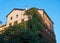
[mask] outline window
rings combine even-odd
[[[18,18],[18,15],[16,15],[16,18]]]
[[[47,31],[49,35],[50,33],[51,32],[47,29],[45,29],[46,33]]]
[[[28,20],[29,19],[32,17],[28,16]]]
[[[11,26],[13,24],[11,23],[8,25]]]
[[[33,17],[30,15],[29,14],[28,19],[31,19]]]
[[[3,29],[6,30],[6,28]]]
[[[12,20],[14,18],[12,17],[9,19]]]
[[[22,23],[24,20],[25,19],[22,19]]]
[[[53,32],[53,25],[54,24],[50,23],[50,28]]]
[[[17,24],[17,21],[15,21],[14,24]]]

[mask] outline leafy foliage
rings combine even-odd
[[[23,21],[22,23],[18,24],[16,24],[7,28],[6,32],[0,35],[0,39],[1,43],[47,43],[47,41],[45,41],[40,31],[42,31],[44,27],[42,21],[41,15],[39,14],[37,9],[36,8],[32,8],[28,10],[25,12],[25,16],[26,15],[33,17],[31,18],[27,21]]]

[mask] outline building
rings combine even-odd
[[[1,24],[0,28],[0,32],[4,31],[5,29],[6,31],[6,28],[15,24],[16,23],[21,23],[23,20],[26,21],[28,20],[28,16],[26,15],[24,15],[25,10],[29,10],[27,9],[29,8],[23,9],[14,8],[6,17],[7,17],[7,20],[6,25],[2,26]],[[40,9],[38,9],[38,11],[41,15],[43,19],[43,22],[45,25],[44,24],[45,28],[42,33],[43,34],[45,35],[43,37],[48,40],[51,42],[49,43],[55,43],[55,38],[54,29],[53,25],[54,25],[53,21],[52,21],[45,11],[46,10]],[[48,36],[48,34],[49,34],[49,35]]]

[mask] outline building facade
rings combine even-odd
[[[2,26],[1,24],[0,27],[0,33],[5,30],[6,30],[6,28],[15,24],[16,23],[21,23],[23,21],[21,20],[27,21],[28,20],[28,16],[23,14],[26,12],[24,11],[29,9],[25,8],[27,9],[21,9],[15,8],[6,16],[7,18],[7,20],[6,25]],[[54,23],[53,22],[50,18],[45,11],[46,10],[40,9],[38,9],[38,11],[41,15],[43,19],[43,23],[45,24],[44,27],[45,25],[45,30],[41,33],[44,34],[45,34],[44,37],[45,38],[49,40],[51,40],[50,43],[53,43],[51,42],[55,43],[54,40],[55,40],[54,27],[53,28]],[[49,35],[48,36],[48,34],[49,34]],[[49,38],[50,39],[48,39],[48,38]]]

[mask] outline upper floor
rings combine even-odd
[[[29,9],[25,8],[27,9],[21,9],[15,8],[6,16],[7,20],[6,25],[0,28],[3,30],[7,28],[6,27],[13,25],[16,23],[22,23],[20,22],[25,21],[29,20],[29,16],[28,15],[24,15],[25,11]],[[53,31],[54,31],[54,26],[53,28],[54,23],[53,22],[50,18],[45,11],[46,10],[40,9],[38,9],[38,11],[41,15],[43,19],[43,23],[45,24],[46,31],[50,30]]]

